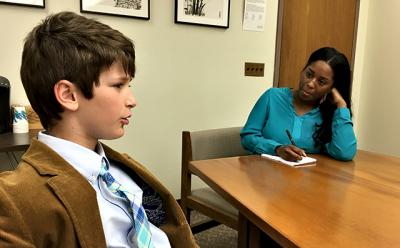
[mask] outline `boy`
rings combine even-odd
[[[32,30],[26,38],[22,57],[21,74],[22,82],[32,107],[39,116],[45,131],[39,133],[38,139],[33,139],[30,147],[24,155],[18,168],[13,172],[5,172],[0,175],[0,247],[122,247],[196,247],[191,231],[178,204],[168,190],[141,165],[126,155],[122,155],[102,144],[97,140],[120,138],[124,133],[124,126],[128,124],[132,108],[137,105],[128,85],[135,74],[135,52],[132,42],[119,32],[101,23],[70,12],[62,12],[50,16]]]

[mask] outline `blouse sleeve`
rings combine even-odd
[[[325,144],[325,148],[328,153],[334,158],[340,160],[347,161],[353,159],[356,153],[357,148],[357,144],[349,109],[347,108],[339,108],[335,110],[332,123],[332,139],[330,143]]]
[[[268,114],[270,106],[270,91],[266,91],[258,100],[250,113],[247,121],[240,134],[242,146],[247,150],[253,153],[261,154],[265,153],[275,155],[275,148],[281,144],[271,139],[267,139],[263,137],[262,131],[268,119]]]

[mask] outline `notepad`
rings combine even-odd
[[[261,154],[262,157],[268,159],[282,163],[293,167],[313,166],[315,166],[317,161],[315,158],[309,157],[303,157],[302,160],[295,162],[285,160],[282,158],[281,157],[267,154]]]

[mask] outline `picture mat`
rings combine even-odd
[[[132,17],[138,17],[149,18],[149,4],[142,4],[142,8],[140,10],[124,8],[122,7],[114,7],[114,1],[112,0],[81,0],[82,4],[82,10],[104,14],[111,14],[122,15]],[[143,2],[149,2],[149,0],[143,0]],[[110,4],[105,4],[108,3]]]
[[[3,2],[16,4],[31,5],[40,6],[44,6],[44,0],[3,0],[1,1],[0,2]]]
[[[181,22],[185,22],[192,23],[209,25],[218,26],[227,26],[228,24],[229,13],[225,13],[229,11],[229,1],[224,0],[220,0],[221,4],[220,11],[221,18],[217,18],[219,14],[215,13],[218,11],[218,6],[210,6],[209,8],[205,7],[205,11],[211,11],[210,17],[204,16],[200,16],[186,15],[184,11],[185,0],[180,0],[182,1],[178,1],[177,11],[178,21]],[[209,1],[212,2],[211,0]]]

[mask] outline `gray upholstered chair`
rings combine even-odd
[[[211,221],[204,222],[196,225],[191,225],[192,232],[196,233],[220,224],[224,224],[236,230],[238,229],[238,211],[209,187],[205,187],[196,189],[192,189],[192,173],[188,166],[190,161],[246,155],[249,154],[242,147],[240,143],[240,133],[241,127],[234,127],[230,128],[226,128],[196,131],[182,131],[182,167],[181,190],[181,206],[190,224],[190,211],[195,210],[211,218]]]

